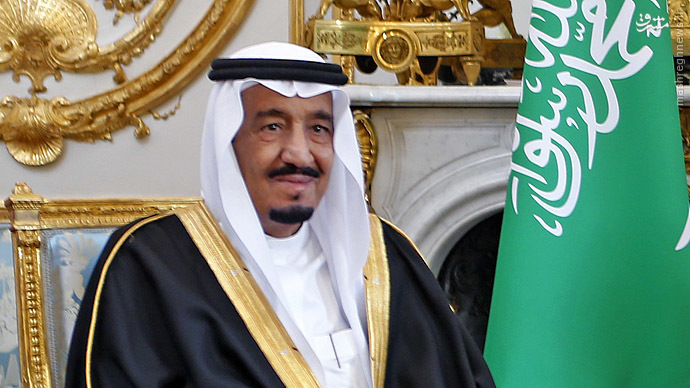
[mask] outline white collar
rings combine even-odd
[[[284,258],[295,256],[295,255],[304,250],[311,236],[311,232],[308,223],[304,222],[296,233],[287,237],[281,238],[265,235],[269,249]],[[279,260],[280,258],[274,256],[274,260]]]

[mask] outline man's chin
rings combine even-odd
[[[314,212],[314,208],[300,205],[293,205],[281,208],[271,208],[269,211],[269,218],[273,221],[284,224],[299,224],[310,219]]]

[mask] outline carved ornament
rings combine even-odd
[[[149,129],[142,118],[153,108],[176,93],[192,79],[193,75],[206,68],[213,55],[227,40],[243,19],[254,0],[215,0],[193,31],[168,55],[157,64],[132,80],[127,78],[124,67],[143,54],[161,32],[176,0],[105,0],[103,7],[116,11],[113,24],[126,13],[137,13],[147,7],[148,11],[143,19],[136,18],[136,27],[111,44],[100,46],[96,42],[98,22],[91,6],[85,0],[4,0],[0,5],[0,71],[12,71],[15,82],[25,75],[31,80],[30,97],[0,96],[0,140],[5,141],[9,152],[18,162],[32,166],[41,166],[55,161],[62,152],[64,139],[91,142],[98,140],[111,140],[111,133],[127,126],[136,126],[135,135],[140,138],[149,135]],[[47,91],[44,81],[49,75],[61,81],[63,71],[76,74],[104,72],[114,71],[113,86],[109,91],[77,101],[71,101],[65,96],[46,99],[38,95]]]
[[[686,0],[669,0],[668,2],[669,20],[672,42],[674,56],[682,57],[685,56],[690,56],[690,1]]]
[[[371,121],[371,111],[356,109],[353,112],[353,116],[359,144],[360,153],[362,158],[366,195],[367,202],[371,204],[371,187],[378,157],[378,145],[373,124]]]
[[[437,83],[437,73],[442,65],[448,66],[457,80],[473,85],[477,82],[481,67],[522,67],[526,42],[515,30],[510,0],[477,0],[483,7],[472,15],[469,10],[467,0],[321,0],[319,8],[303,27],[296,22],[293,31],[304,31],[304,39],[297,41],[320,53],[355,57],[358,69],[364,73],[372,73],[378,66],[386,71],[395,73],[399,84],[412,85],[433,85]],[[492,27],[504,23],[512,39],[493,40],[490,51],[486,47],[488,41],[484,35],[484,27]],[[333,10],[333,19],[325,21],[324,17],[332,6]],[[303,8],[303,0],[291,0],[296,3]],[[300,17],[303,13],[293,13]],[[503,50],[504,45],[510,46]]]
[[[4,203],[0,203],[0,224],[8,224],[9,222],[9,214],[7,210],[4,205]]]
[[[311,48],[318,53],[348,55],[372,58],[376,65],[386,71],[396,73],[399,83],[411,85],[428,83],[419,81],[419,77],[415,77],[415,69],[420,69],[419,74],[424,74],[423,64],[419,63],[418,57],[449,57],[464,56],[470,62],[479,64],[482,58],[484,35],[483,26],[478,22],[410,22],[322,20],[311,20],[307,28],[313,38],[311,42]],[[432,71],[436,65],[431,65]],[[434,76],[432,82],[436,84]]]

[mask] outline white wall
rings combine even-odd
[[[151,130],[150,136],[143,139],[134,138],[134,128],[128,127],[113,133],[113,142],[83,143],[67,140],[63,153],[55,163],[41,167],[29,167],[16,162],[4,148],[0,149],[0,198],[7,197],[16,181],[27,182],[36,193],[53,198],[147,196],[197,196],[199,192],[199,177],[198,166],[200,138],[207,97],[212,85],[203,70],[183,91],[180,110],[166,121],[156,121],[149,117],[143,118]],[[256,0],[243,24],[223,52],[227,54],[249,44],[268,40],[289,41],[289,12],[288,1]],[[174,10],[164,32],[148,50],[146,54],[166,54],[177,41],[172,32],[176,29],[181,31],[194,25],[189,25],[189,15],[208,6],[212,0],[181,0]],[[77,93],[85,91],[83,79],[66,74],[61,83],[49,79],[45,82],[50,92],[76,100],[80,99]],[[11,72],[0,73],[0,98],[9,95],[27,97],[26,91],[29,85],[25,77],[19,85],[11,80]],[[518,31],[526,37],[527,33],[530,0],[513,0],[513,7]],[[155,110],[163,113],[170,110],[177,101],[178,95],[173,95],[168,102]],[[317,0],[306,0],[305,16],[315,13]],[[105,81],[112,85],[111,75],[106,74],[102,80],[89,82],[97,84]],[[143,56],[132,64],[132,68],[144,65],[146,60]],[[110,23],[99,16],[99,24]]]

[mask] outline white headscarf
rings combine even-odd
[[[359,353],[364,356],[360,360],[370,381],[368,349],[363,273],[369,247],[369,225],[365,200],[361,158],[347,94],[337,86],[309,82],[248,79],[219,82],[213,87],[208,104],[201,147],[201,179],[202,197],[239,253],[293,340],[320,381],[324,381],[324,373],[316,356],[287,312],[282,292],[276,292],[279,282],[262,227],[240,171],[231,142],[243,122],[241,92],[252,86],[260,84],[287,97],[301,96],[306,99],[329,91],[333,97],[334,137],[334,158],[328,188],[309,222],[326,256],[333,283],[345,316],[354,333]],[[233,54],[230,58],[249,58],[286,59],[325,62],[319,55],[303,47],[286,43],[270,42],[247,47]]]

